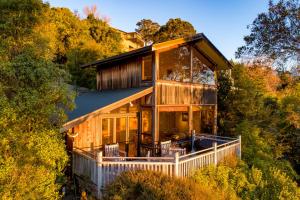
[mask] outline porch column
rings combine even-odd
[[[213,124],[213,134],[216,135],[217,135],[217,103],[214,107],[214,117],[213,121],[214,119]]]
[[[142,109],[137,113],[138,125],[138,134],[137,132],[138,136],[138,140],[137,149],[137,154],[139,158],[140,155],[141,147],[140,143],[141,145],[141,141],[142,125]]]
[[[192,134],[193,128],[193,107],[191,106],[189,106],[188,110],[189,114],[188,121],[189,130],[189,134],[193,135]]]
[[[152,141],[153,147],[158,143],[159,139],[159,112],[157,104],[157,86],[156,81],[158,78],[158,71],[159,55],[155,50],[152,55],[152,81],[153,85],[152,102]]]

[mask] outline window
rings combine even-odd
[[[116,121],[116,142],[120,144],[119,145],[120,150],[124,151],[126,150],[125,146],[126,142],[126,120],[128,120],[124,117],[120,118],[117,118]]]
[[[193,53],[192,60],[193,64],[192,67],[192,82],[195,83],[206,84],[213,85],[215,84],[214,73],[204,62],[205,59],[197,50],[193,49]]]
[[[159,136],[161,141],[170,140],[177,140],[186,138],[189,134],[189,122],[188,114],[187,112],[183,112],[177,111],[176,112],[172,111],[170,112],[159,112]]]
[[[142,80],[145,81],[151,81],[152,79],[152,55],[149,55],[142,58]]]
[[[190,82],[191,80],[191,76],[190,71],[191,73],[190,55],[191,55],[189,46],[184,46],[180,47],[169,50],[159,53],[159,79],[164,80],[176,81],[181,82]]]
[[[113,144],[113,119],[111,118],[105,118],[103,119],[102,120],[102,145],[109,144]]]
[[[213,134],[211,133],[213,133],[214,119],[214,112],[213,108],[209,107],[208,108],[204,107],[202,108],[204,109],[202,109],[200,114],[201,118],[201,133]]]
[[[206,59],[198,50],[193,47],[187,46],[183,46],[165,51],[159,53],[159,80],[165,80],[183,82],[193,83],[215,85],[214,73],[211,69],[211,62]]]

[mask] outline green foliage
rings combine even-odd
[[[296,174],[291,165],[299,172],[297,168],[299,165],[299,119],[300,115],[299,110],[299,94],[298,80],[287,74],[283,76],[268,68],[260,66],[246,66],[235,63],[231,77],[225,73],[219,74],[218,99],[218,104],[219,112],[218,116],[219,132],[225,135],[241,135],[243,139],[242,146],[242,150],[243,160],[250,166],[255,166],[265,174],[270,174],[270,168],[274,167],[279,170],[283,171],[291,178],[298,179],[299,175]]]
[[[154,34],[159,30],[160,26],[158,23],[151,21],[153,20],[147,19],[142,19],[141,21],[137,22],[136,27],[137,25],[136,32],[137,32],[141,35],[146,44],[150,44],[153,43],[154,39]]]
[[[60,132],[60,128],[66,118],[64,111],[73,107],[71,103],[73,96],[65,83],[69,78],[68,74],[65,70],[60,68],[52,62],[54,54],[51,37],[41,30],[45,27],[43,23],[47,21],[41,20],[49,6],[39,1],[1,1],[0,6],[7,15],[3,16],[1,14],[1,19],[8,18],[0,21],[1,37],[6,39],[0,39],[0,56],[3,60],[0,64],[0,165],[0,196],[4,199],[55,199],[59,198],[59,190],[64,181],[63,175],[63,171],[67,164],[68,158],[65,150],[64,137]],[[12,32],[7,27],[11,26],[17,30]]]
[[[71,73],[71,84],[75,84],[84,87],[91,88],[95,88],[96,84],[96,74],[94,69],[81,69],[80,65],[120,53],[124,50],[121,44],[122,40],[121,35],[116,30],[112,28],[103,20],[95,17],[93,14],[89,14],[86,19],[81,19],[73,13],[68,8],[52,8],[49,12],[50,17],[48,19],[48,26],[52,26],[55,38],[53,43],[54,55],[53,61],[61,65]]]
[[[159,30],[155,33],[154,38],[154,42],[157,43],[179,38],[192,36],[192,35],[196,34],[196,31],[191,23],[188,22],[180,19],[180,18],[173,19],[171,18],[165,25],[161,26]]]
[[[20,0],[2,0],[0,3],[0,39],[1,41],[0,46],[1,60],[7,59],[11,59],[15,56],[22,52],[24,48],[31,40],[31,34],[33,31],[33,27],[38,23],[42,21],[39,17],[48,6],[47,4],[43,4],[41,0],[28,0],[24,1]]]
[[[192,178],[197,184],[200,184],[214,191],[222,191],[226,193],[232,199],[237,196],[243,199],[267,199],[265,200],[274,199],[300,199],[300,190],[296,183],[292,181],[290,177],[283,172],[277,169],[273,168],[269,168],[267,173],[266,173],[255,167],[248,168],[248,166],[243,163],[241,163],[234,168],[222,165],[217,167],[212,166],[196,171]]]
[[[300,50],[299,48],[300,22],[299,18],[300,6],[299,0],[280,0],[274,4],[272,0],[270,0],[268,12],[259,14],[250,26],[251,33],[244,38],[245,46],[240,47],[236,53],[239,58],[244,55],[248,56],[251,55],[260,58],[267,58],[273,61],[278,61],[276,62],[287,64],[286,60],[287,61],[293,60],[297,62],[296,65],[299,61],[299,55]],[[282,67],[284,68],[284,64]]]
[[[192,35],[196,34],[196,30],[194,28],[192,24],[179,18],[172,19],[171,17],[165,25],[159,26],[159,24],[148,19],[144,19],[138,22],[136,31],[141,34],[146,43],[158,43],[179,38],[192,36]]]
[[[225,191],[217,192],[204,185],[196,184],[195,181],[188,179],[179,179],[174,177],[170,177],[166,175],[159,173],[151,171],[137,171],[131,172],[129,171],[124,173],[117,177],[115,181],[106,187],[104,191],[104,199],[144,199],[148,200],[163,199],[177,200],[184,199],[204,200],[215,199],[230,199],[235,196],[230,196],[225,193]]]

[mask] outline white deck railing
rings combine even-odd
[[[98,193],[106,185],[110,183],[121,173],[125,171],[136,170],[148,170],[160,172],[170,176],[187,177],[197,169],[210,165],[215,165],[230,156],[234,156],[241,157],[241,138],[235,139],[217,136],[202,135],[200,136],[196,136],[196,140],[203,139],[207,139],[215,141],[212,147],[199,151],[180,156],[177,152],[174,157],[103,157],[102,152],[98,152],[96,158],[91,155],[88,155],[78,149],[73,152],[73,173],[90,180],[96,185]],[[217,142],[222,142],[222,144],[217,145]]]

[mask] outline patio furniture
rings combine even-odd
[[[123,157],[126,157],[126,153],[125,151],[121,151],[119,148],[119,144],[117,142],[116,144],[106,145],[105,146],[105,157],[120,157],[120,154],[123,154]]]
[[[167,141],[161,142],[160,144],[161,152],[161,156],[163,157],[172,156],[177,152],[179,152],[179,155],[183,155],[186,154],[186,149],[184,148],[172,147],[171,139]]]

